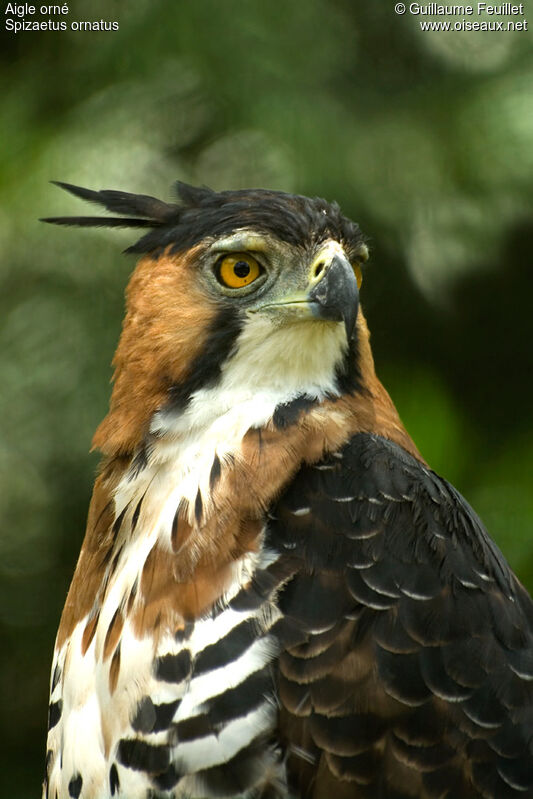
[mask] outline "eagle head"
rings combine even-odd
[[[168,425],[168,419],[185,410],[199,391],[218,386],[215,412],[224,413],[230,406],[261,391],[279,393],[284,404],[298,397],[317,399],[338,395],[357,382],[358,318],[361,265],[369,255],[360,227],[342,215],[338,205],[325,200],[260,189],[216,192],[177,183],[178,203],[168,204],[150,197],[113,191],[94,192],[67,184],[58,184],[77,196],[103,205],[124,218],[84,217],[46,219],[57,224],[146,227],[150,229],[128,251],[142,256],[127,288],[127,311],[115,360],[114,390],[109,414],[97,430],[93,444],[109,455],[134,451],[147,434],[157,434]]]

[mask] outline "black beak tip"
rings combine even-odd
[[[343,318],[346,334],[347,340],[350,341],[354,331],[356,323],[358,313],[359,305],[358,298],[356,302],[349,307],[345,307],[343,314]]]

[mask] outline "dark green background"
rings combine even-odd
[[[533,588],[531,376],[533,251],[533,55],[531,33],[420,33],[418,17],[395,15],[392,2],[357,0],[188,0],[102,1],[71,3],[67,20],[118,20],[117,33],[3,33],[0,116],[0,361],[0,587],[2,756],[0,795],[22,799],[38,796],[44,750],[48,675],[56,626],[82,538],[97,456],[87,454],[94,428],[105,413],[109,394],[110,362],[120,328],[124,287],[134,262],[119,253],[132,239],[126,232],[65,230],[38,224],[38,216],[88,211],[82,204],[47,183],[52,178],[97,188],[118,188],[168,197],[174,179],[207,184],[219,189],[258,185],[337,199],[369,236],[373,255],[362,288],[378,370],[422,452],[435,469],[450,479],[476,508],[521,578]]]

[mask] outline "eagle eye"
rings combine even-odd
[[[256,259],[252,256],[246,253],[233,253],[222,256],[217,263],[215,273],[218,280],[222,285],[228,288],[237,289],[247,286],[256,280],[262,272],[262,268]]]

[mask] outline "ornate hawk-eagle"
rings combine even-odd
[[[119,216],[48,219],[63,225],[144,227],[144,235],[130,250],[142,256],[127,288],[127,311],[117,352],[110,408],[93,441],[104,457],[91,502],[86,535],[58,630],[52,673],[44,796],[48,799],[261,798],[370,799],[524,799],[533,797],[533,605],[471,508],[452,486],[429,469],[407,434],[390,399],[375,374],[367,327],[358,299],[366,247],[361,232],[333,202],[265,190],[214,191],[178,184],[178,203],[168,204],[148,196],[60,185],[79,197],[102,205]]]

